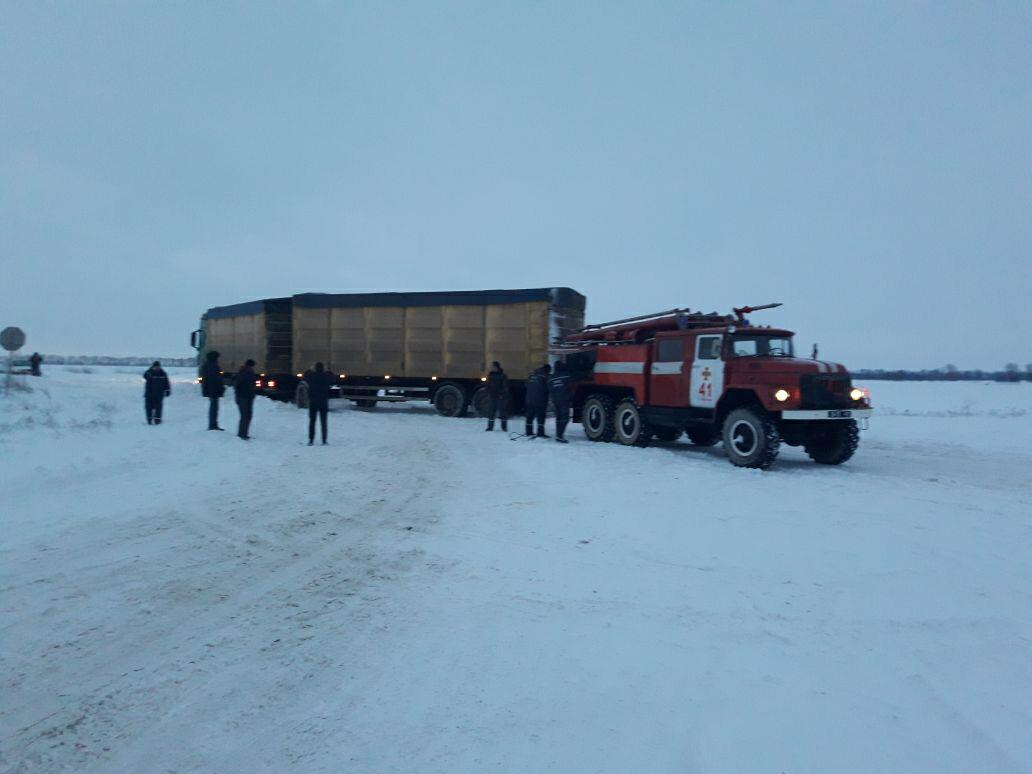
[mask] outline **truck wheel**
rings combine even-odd
[[[302,381],[297,384],[297,387],[294,401],[298,409],[307,409],[309,406],[309,399],[308,386],[306,382]]]
[[[583,405],[581,421],[585,434],[589,440],[599,442],[607,442],[612,440],[614,435],[613,417],[614,413],[614,407],[613,402],[607,395],[595,394],[588,397]]]
[[[691,442],[695,445],[705,447],[713,446],[720,438],[719,428],[715,426],[710,427],[705,426],[701,427],[695,427],[687,429],[687,434]]]
[[[367,409],[374,409],[377,405],[377,401],[369,399],[358,399],[353,401],[354,406],[358,408]]]
[[[659,441],[668,443],[676,441],[680,438],[683,432],[681,428],[661,427],[657,427],[652,430],[653,436]]]
[[[486,418],[489,412],[490,397],[486,387],[480,387],[474,393],[470,403],[477,417]]]
[[[855,420],[829,422],[827,427],[822,429],[820,437],[805,442],[804,449],[811,459],[819,464],[834,465],[842,464],[853,456],[859,444],[859,430]]]
[[[740,408],[729,413],[723,426],[723,444],[731,463],[737,466],[762,469],[767,469],[773,464],[778,454],[780,443],[780,436],[774,424],[756,409],[748,408]]]
[[[646,444],[650,435],[636,403],[633,399],[628,398],[621,401],[615,411],[613,424],[617,441],[624,445],[631,446],[635,445],[642,446]]]
[[[464,415],[467,409],[466,393],[460,385],[452,383],[447,383],[439,387],[434,396],[433,403],[438,413],[443,416],[456,417]]]

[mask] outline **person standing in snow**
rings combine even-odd
[[[170,396],[170,382],[166,373],[162,368],[159,361],[154,361],[151,367],[142,375],[145,382],[145,410],[148,424],[161,425],[162,417],[163,398]]]
[[[233,383],[235,398],[240,414],[240,418],[238,430],[238,437],[244,440],[250,440],[249,429],[253,413],[253,406],[257,390],[256,385],[257,375],[254,370],[255,363],[254,359],[248,359],[235,376]]]
[[[209,398],[209,423],[208,430],[224,430],[218,425],[219,399],[225,394],[225,386],[218,360],[219,354],[216,350],[207,353],[205,362],[201,371],[201,378],[202,396]]]
[[[496,417],[500,418],[502,432],[507,430],[509,387],[508,378],[498,361],[493,361],[492,368],[487,377],[486,386],[489,400],[488,407],[488,421],[486,431],[493,431],[494,423]]]
[[[32,356],[29,358],[30,368],[30,374],[33,376],[41,376],[41,369],[40,367],[43,360],[42,356],[38,352],[34,352]]]
[[[555,407],[556,417],[556,441],[562,443],[568,443],[564,436],[565,429],[569,421],[572,399],[572,395],[565,363],[559,360],[556,364],[553,376],[549,380],[549,393]]]
[[[534,421],[537,421],[537,437],[547,438],[545,431],[545,422],[548,398],[548,382],[551,372],[551,366],[547,363],[531,373],[527,381],[526,396],[526,412],[525,435],[531,438],[535,437],[534,432]]]
[[[303,378],[307,385],[308,391],[309,422],[308,445],[314,445],[316,420],[317,416],[320,421],[322,444],[327,445],[328,405],[332,383],[332,379],[330,373],[326,371],[323,362],[317,362],[313,370],[309,370],[305,373]]]

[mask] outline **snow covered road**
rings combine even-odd
[[[588,443],[574,425],[571,445],[510,440],[472,420],[445,420],[416,405],[357,411],[341,405],[330,416],[331,447],[302,446],[307,418],[291,407],[258,401],[251,444],[205,427],[205,404],[181,370],[160,428],[144,424],[139,369],[96,368],[92,374],[54,368],[27,393],[0,399],[0,490],[4,502],[0,548],[0,771],[656,772],[1032,772],[1032,384],[873,384],[877,415],[854,460],[839,468],[818,467],[789,447],[769,473],[735,469],[715,450],[680,442],[640,450]],[[235,422],[235,406],[224,400],[224,427]]]

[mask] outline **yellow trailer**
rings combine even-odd
[[[405,293],[346,294],[303,294],[292,297],[293,371],[298,375],[319,361],[339,377],[340,395],[368,408],[379,402],[419,399],[431,400],[442,415],[455,416],[465,413],[470,403],[481,411],[486,397],[478,391],[493,361],[500,362],[511,380],[515,408],[522,406],[524,381],[534,369],[549,361],[548,349],[565,335],[583,328],[586,298],[570,288],[540,288],[536,289]],[[303,393],[297,403],[304,404]]]

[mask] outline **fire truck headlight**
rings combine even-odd
[[[782,388],[777,390],[774,394],[775,399],[780,402],[784,402],[788,400],[790,396],[790,392]]]
[[[854,387],[850,392],[850,398],[854,401],[860,401],[865,399],[869,399],[870,395],[869,391],[865,388],[859,387]]]
[[[275,388],[276,386],[276,381],[274,380],[269,380],[266,385],[270,388]]]

